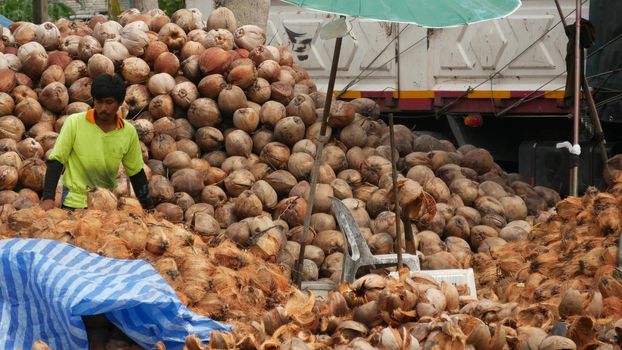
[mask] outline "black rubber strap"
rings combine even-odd
[[[570,168],[572,168],[580,165],[580,160],[581,162],[580,156],[572,153],[569,153],[569,162]]]
[[[153,202],[149,195],[148,183],[145,172],[141,169],[138,173],[130,177],[130,181],[137,197],[141,204],[144,209],[149,209],[153,208]]]
[[[42,195],[42,200],[51,199],[55,199],[57,185],[60,178],[64,169],[63,164],[56,160],[49,160],[45,163],[47,164],[47,169],[45,175],[44,183],[44,187]]]

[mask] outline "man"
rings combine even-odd
[[[125,98],[125,84],[119,77],[108,75],[101,75],[94,80],[91,89],[91,93],[94,100],[94,109],[71,115],[65,121],[48,160],[41,206],[46,210],[54,207],[55,191],[60,177],[63,176],[63,184],[62,207],[70,209],[87,208],[87,191],[97,187],[113,190],[116,186],[119,164],[122,163],[129,178],[135,193],[144,208],[151,208],[153,204],[149,197],[147,180],[143,169],[144,165],[138,135],[134,127],[120,116],[118,110]]]

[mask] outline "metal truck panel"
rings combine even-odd
[[[521,8],[508,18],[454,28],[429,30],[411,25],[400,35],[400,50],[405,51],[401,56],[401,89],[407,91],[433,91],[456,90],[461,91],[479,84],[496,71],[507,65],[492,81],[482,86],[477,90],[512,91],[555,90],[564,86],[566,39],[553,0],[524,0]],[[279,1],[273,1],[269,18],[268,37],[271,44],[288,44],[296,53],[296,61],[307,69],[321,88],[325,86],[329,71],[334,41],[325,41],[319,38],[319,31],[334,15],[302,9]],[[353,36],[344,39],[336,88],[340,89],[352,79],[358,76],[369,63],[406,24],[397,25],[354,18],[351,22]],[[396,89],[396,67],[392,59],[395,55],[395,42],[392,42],[372,67],[378,70],[351,88],[360,91],[390,91]],[[572,11],[574,4],[573,0],[561,0],[562,6],[567,15]],[[584,10],[588,13],[587,3]]]

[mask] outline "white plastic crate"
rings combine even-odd
[[[474,272],[472,268],[467,269],[457,269],[435,270],[428,270],[414,271],[410,273],[423,273],[428,275],[438,282],[445,281],[454,285],[466,285],[469,289],[469,294],[472,298],[477,299],[477,295]],[[397,272],[392,272],[388,275],[396,279],[399,279],[399,276]]]

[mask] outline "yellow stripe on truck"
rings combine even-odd
[[[562,99],[564,98],[565,92],[563,91],[547,91],[544,96],[545,98],[552,99]]]
[[[487,91],[481,90],[483,91],[474,91],[468,94],[467,96],[468,98],[477,99],[481,99],[485,98],[488,99],[492,98],[497,99],[507,99],[511,98],[511,91]]]
[[[361,96],[361,91],[346,91],[341,97],[341,98],[346,99],[353,99],[360,98]],[[341,91],[334,91],[334,96],[338,96],[340,92]]]
[[[512,98],[512,91],[474,91],[467,94],[466,98],[471,99],[507,99]],[[428,90],[407,90],[405,91],[400,91],[399,98],[404,99],[434,99],[437,92]],[[545,91],[543,97],[549,99],[564,99],[564,91]],[[362,97],[362,91],[346,91],[341,98],[348,99],[354,99]],[[398,91],[392,91],[392,97],[396,99],[398,98]],[[335,91],[334,96],[339,95],[340,91]],[[439,91],[438,93],[440,93],[442,97],[443,92]],[[542,92],[538,93],[542,95]]]
[[[434,91],[400,91],[399,94],[400,94],[400,98],[411,99],[432,99],[436,96]],[[398,93],[397,91],[393,91],[392,96],[393,94],[393,98],[398,98]]]

